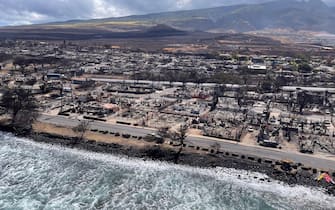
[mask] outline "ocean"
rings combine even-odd
[[[6,133],[0,133],[0,209],[25,209],[30,210],[39,209],[43,210],[56,209],[118,209],[122,210],[129,209],[192,209],[246,210],[250,209],[261,210],[279,209],[288,210],[298,209],[313,210],[335,209],[334,197],[327,195],[320,189],[313,189],[301,186],[291,186],[275,181],[260,181],[259,178],[267,179],[267,175],[245,171],[225,168],[203,169],[160,162],[143,160],[96,153],[38,143],[22,138],[18,138]]]

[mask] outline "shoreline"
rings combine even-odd
[[[291,186],[300,185],[314,188],[315,187],[322,188],[330,195],[335,196],[335,186],[322,181],[316,181],[317,173],[309,168],[305,168],[299,164],[278,162],[280,161],[263,160],[251,157],[240,156],[236,154],[230,154],[227,152],[215,152],[211,151],[205,152],[194,151],[185,147],[179,158],[178,165],[183,165],[202,168],[209,168],[209,169],[217,167],[230,168],[261,173],[266,175],[271,179],[282,182]],[[36,142],[59,145],[72,148],[88,151],[107,154],[119,155],[128,157],[139,158],[143,160],[164,161],[162,162],[174,163],[175,157],[178,149],[166,147],[162,145],[149,145],[146,147],[139,147],[122,144],[99,142],[92,140],[80,140],[76,137],[68,137],[55,134],[45,133],[33,133],[28,135],[22,135],[17,137],[28,138]],[[11,128],[1,126],[0,130],[9,133],[15,134]],[[253,178],[266,182],[271,182],[271,180],[255,177]]]

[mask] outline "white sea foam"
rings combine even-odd
[[[40,173],[33,182],[41,182],[35,186],[45,186],[44,193],[50,193],[47,206],[56,208],[60,206],[66,208],[68,203],[75,203],[73,209],[87,207],[87,203],[94,207],[99,206],[109,206],[124,208],[137,206],[136,200],[146,201],[140,205],[149,208],[155,208],[158,203],[167,209],[187,209],[191,206],[202,206],[203,208],[220,209],[221,204],[209,203],[216,199],[211,191],[211,187],[222,186],[222,191],[237,196],[229,196],[231,204],[224,204],[227,209],[240,209],[247,206],[262,205],[254,201],[260,198],[270,202],[266,205],[275,209],[335,209],[334,197],[328,196],[320,189],[310,188],[302,186],[290,186],[270,179],[266,175],[254,172],[224,168],[206,169],[171,164],[165,162],[151,161],[90,152],[35,142],[22,138],[17,138],[9,134],[0,134],[0,138],[12,143],[6,150],[19,150],[20,155],[33,156],[36,165],[29,161],[20,163],[19,170],[12,169],[10,176],[17,177],[24,177],[28,173],[36,171]],[[48,161],[56,155],[55,159],[65,155],[72,163],[63,171],[59,168],[54,169],[50,167],[49,163],[42,159],[46,155],[41,153],[35,154],[30,151],[42,151],[50,156],[46,157]],[[41,195],[41,199],[29,199],[29,193],[33,193],[36,198],[39,189],[28,188],[24,190],[26,195],[19,204],[31,208],[35,206],[47,205],[40,201],[46,198]],[[110,178],[116,184],[112,190],[106,186],[98,185],[106,182],[106,176],[113,170],[123,170],[119,179]],[[79,169],[72,164],[85,164],[86,162],[95,164],[89,166],[95,170],[71,171]],[[245,204],[239,204],[239,196],[252,199]],[[100,200],[112,191],[113,200]],[[78,187],[77,180],[81,173],[83,177]],[[187,195],[183,194],[189,189],[194,190]],[[271,182],[260,181],[260,179],[271,180]],[[131,171],[130,176],[126,176],[127,171]],[[67,195],[57,194],[57,189],[62,193]],[[157,194],[164,198],[156,198]],[[48,178],[47,175],[57,176]],[[88,184],[92,188],[85,188]],[[95,195],[93,201],[91,195]],[[191,179],[197,180],[192,183]],[[1,205],[0,200],[0,208],[6,204]],[[0,192],[5,191],[0,188]],[[58,197],[53,197],[55,193]],[[160,199],[156,203],[155,199]],[[78,161],[87,161],[82,163]],[[81,202],[73,202],[79,200]],[[28,148],[27,150],[21,148]]]

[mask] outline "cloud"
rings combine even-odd
[[[219,6],[253,2],[254,3],[264,2],[270,0],[215,0],[211,1],[205,0],[0,0],[0,25],[13,25],[28,24],[79,19],[86,19],[97,18],[116,17],[137,14],[156,13],[156,12],[203,8]],[[334,2],[335,0],[325,0],[329,3]]]
[[[92,1],[88,0],[0,0],[0,11],[1,9],[0,18],[3,23],[13,25],[13,24],[28,23],[38,23],[52,21],[71,19],[82,18],[90,18],[93,6]]]
[[[113,17],[117,17],[121,16],[130,15],[130,12],[126,9],[120,5],[115,4],[115,3],[103,0],[92,0],[93,4],[93,9],[90,16],[92,18],[100,18]]]

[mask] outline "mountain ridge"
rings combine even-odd
[[[0,31],[23,30],[31,29],[44,31],[52,29],[59,30],[59,32],[69,29],[83,30],[87,31],[122,32],[120,33],[131,32],[145,34],[143,31],[149,32],[151,28],[158,26],[169,26],[171,34],[182,34],[181,31],[186,31],[191,32],[198,31],[211,32],[215,31],[226,32],[246,32],[273,29],[286,29],[298,31],[314,31],[316,32],[323,31],[331,33],[335,33],[335,8],[327,5],[322,0],[305,0],[301,1],[295,0],[275,0],[273,1],[256,4],[244,4],[229,6],[225,6],[203,9],[176,11],[149,14],[145,15],[137,15],[122,17],[85,20],[71,20],[64,22],[59,22],[35,25],[24,26],[6,27],[0,28]]]
[[[224,6],[205,9],[189,10],[172,12],[156,13],[145,15],[138,15],[125,17],[101,19],[104,21],[143,21],[155,24],[165,24],[180,29],[194,31],[206,31],[218,29],[222,29],[228,31],[245,32],[270,28],[285,28],[297,30],[327,31],[335,34],[335,10],[327,6],[323,1],[319,0],[300,1],[292,0],[279,0],[257,4],[245,4],[229,6]],[[93,20],[93,22],[99,22],[99,20]]]

